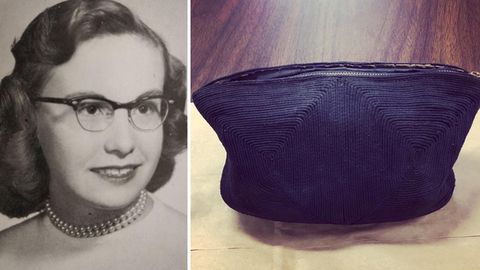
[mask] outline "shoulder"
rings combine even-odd
[[[154,208],[152,212],[161,227],[163,232],[162,234],[167,234],[173,236],[177,238],[177,243],[181,242],[180,239],[187,239],[187,216],[181,212],[170,206],[159,199],[154,197]]]
[[[181,212],[168,205],[156,198],[154,198],[154,207],[151,214],[153,215],[152,219],[155,220],[157,230],[157,235],[163,244],[162,248],[167,255],[168,253],[172,263],[175,262],[175,268],[180,269],[179,265],[184,265],[186,268],[187,254],[187,216]]]
[[[40,234],[39,229],[41,225],[41,217],[39,214],[20,223],[6,229],[0,232],[0,261],[6,258],[25,257],[34,251],[32,249],[39,241]]]
[[[185,227],[186,229],[187,221],[187,216],[183,213],[174,208],[160,200],[156,199],[155,203],[158,208],[158,212],[165,217],[169,218],[169,223],[172,225],[179,226],[176,228],[180,229],[180,227]]]

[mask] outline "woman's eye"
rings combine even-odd
[[[86,109],[85,107],[85,111],[89,114],[94,114],[99,111],[99,108],[96,106],[91,106],[93,105],[89,106]]]
[[[80,104],[77,110],[77,113],[91,116],[108,114],[108,110],[106,105],[100,102],[90,102],[86,103]]]
[[[151,114],[157,112],[157,105],[152,102],[144,102],[136,106],[137,111],[142,114]]]

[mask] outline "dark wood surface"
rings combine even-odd
[[[196,90],[204,84],[215,78],[246,69],[296,63],[345,61],[378,62],[442,63],[459,66],[468,70],[480,70],[480,1],[473,0],[303,0],[191,0],[191,35],[192,91]]]

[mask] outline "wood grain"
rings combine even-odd
[[[235,72],[252,68],[297,63],[346,61],[377,62],[443,63],[459,66],[468,70],[480,70],[480,1],[468,0],[350,0],[343,1],[325,0],[192,0],[191,11],[191,39],[192,87],[194,91],[212,79]]]

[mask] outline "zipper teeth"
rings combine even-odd
[[[302,77],[316,75],[342,76],[344,75],[347,76],[385,76],[398,74],[402,74],[402,72],[372,72],[350,71],[311,71],[313,72],[308,72],[306,73],[289,76],[289,78]],[[441,72],[462,73],[464,73],[460,71],[454,70],[433,69],[430,71]],[[480,76],[480,73],[479,75],[476,76]]]
[[[359,76],[369,77],[395,75],[399,75],[406,72],[401,70],[403,68],[419,68],[415,71],[427,71],[440,72],[453,73],[468,74],[477,78],[480,78],[480,71],[474,71],[468,72],[468,71],[453,67],[445,67],[450,69],[443,69],[443,66],[438,66],[430,64],[399,64],[391,66],[384,66],[387,68],[391,67],[392,69],[399,68],[400,72],[375,72],[353,71],[312,71],[289,76],[281,77],[277,78],[296,78],[316,75],[343,76],[341,75],[350,76]],[[252,74],[245,74],[237,77],[225,79],[220,79],[212,83],[216,84],[220,84],[226,82],[232,82],[240,80],[241,77],[247,76]]]

